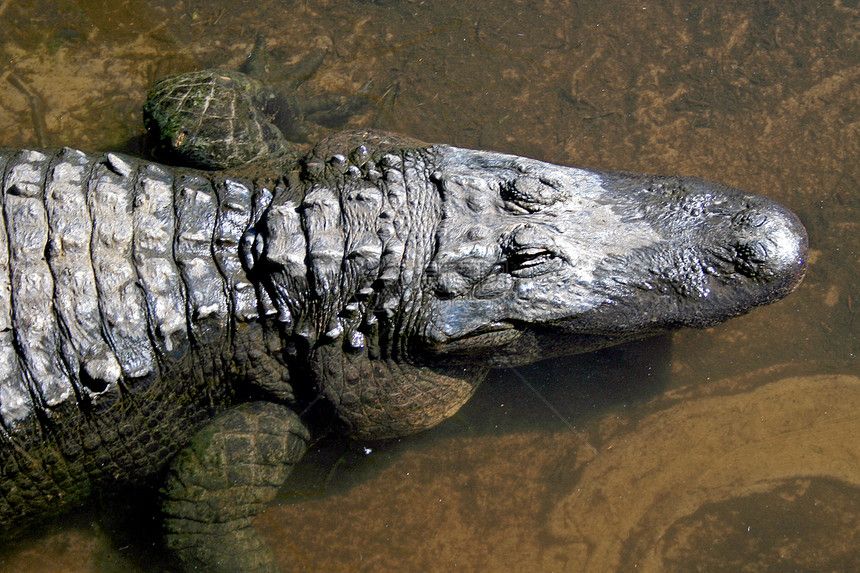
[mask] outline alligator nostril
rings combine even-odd
[[[752,241],[737,245],[735,248],[736,255],[735,260],[735,264],[738,270],[745,275],[755,277],[759,275],[761,271],[762,263],[767,263],[768,254],[765,245],[760,241]]]
[[[732,218],[733,223],[738,226],[757,228],[763,226],[767,221],[767,216],[757,210],[751,208],[743,211]]]
[[[753,263],[762,263],[766,261],[768,256],[767,250],[764,244],[760,241],[756,241],[741,246],[739,250],[741,255],[747,260]]]

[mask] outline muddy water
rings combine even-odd
[[[322,444],[257,524],[275,547],[286,571],[852,571],[860,567],[860,339],[860,12],[856,2],[579,2],[481,1],[181,2],[1,1],[0,13],[0,143],[11,145],[68,145],[91,149],[139,150],[141,104],[147,84],[168,72],[240,64],[258,33],[264,33],[275,59],[293,61],[321,46],[330,50],[322,69],[300,88],[300,95],[364,93],[369,105],[350,125],[382,127],[427,140],[512,152],[577,166],[695,175],[715,179],[780,200],[800,214],[810,233],[812,256],[808,278],[794,296],[716,328],[613,349],[598,354],[495,373],[457,417],[420,436],[386,444]],[[150,571],[159,557],[116,541],[92,515],[23,542],[0,558],[2,571]]]

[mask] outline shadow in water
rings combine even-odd
[[[340,494],[378,475],[406,452],[426,450],[439,443],[465,437],[503,436],[523,432],[553,433],[571,431],[577,434],[583,445],[594,450],[578,429],[593,419],[615,408],[626,409],[645,402],[661,393],[667,384],[671,337],[665,336],[629,343],[582,355],[558,358],[518,368],[493,371],[471,399],[456,415],[431,430],[409,437],[382,441],[360,442],[346,438],[326,438],[317,443],[297,467],[282,491],[279,501],[300,503],[308,497],[325,497],[331,494]]]
[[[447,425],[464,425],[471,434],[500,433],[529,430],[560,431],[580,426],[593,417],[613,407],[626,407],[634,403],[643,402],[661,392],[668,381],[671,337],[663,336],[629,343],[583,355],[558,358],[509,370],[494,371],[476,394]],[[445,432],[448,427],[441,426],[439,432]]]

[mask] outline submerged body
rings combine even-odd
[[[94,490],[132,483],[163,485],[162,500],[169,545],[187,566],[219,570],[269,570],[275,566],[249,525],[302,454],[310,434],[297,414],[321,396],[344,431],[367,439],[399,436],[429,428],[453,414],[472,394],[487,370],[585,351],[683,327],[707,327],[783,297],[797,287],[805,271],[807,238],[798,218],[773,201],[700,179],[600,172],[559,166],[506,154],[427,144],[388,134],[361,132],[332,137],[302,159],[283,158],[275,169],[212,173],[165,167],[122,155],[24,151],[0,151],[3,217],[0,221],[0,528],[10,532],[84,501]]]

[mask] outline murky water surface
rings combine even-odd
[[[424,435],[388,444],[333,443],[318,448],[258,523],[288,571],[853,571],[860,567],[860,315],[860,11],[856,0],[818,2],[558,1],[193,1],[1,0],[0,16],[0,144],[139,150],[140,108],[148,83],[168,73],[213,66],[238,67],[262,33],[276,61],[294,61],[322,46],[330,51],[320,71],[300,87],[300,95],[362,93],[369,105],[348,125],[381,127],[430,141],[507,151],[570,165],[703,176],[776,198],[796,211],[808,227],[812,251],[809,275],[790,298],[719,327],[494,374],[459,415]],[[11,571],[149,571],[158,557],[116,541],[102,522],[85,514],[2,555],[0,569]],[[325,134],[325,127],[311,126],[313,138]]]

